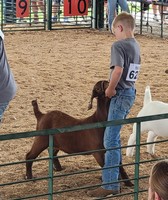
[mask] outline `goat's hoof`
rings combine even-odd
[[[150,154],[151,157],[155,159],[159,157],[158,156],[154,154]]]
[[[126,181],[125,184],[125,186],[129,187],[133,187],[135,185],[130,181]]]
[[[168,69],[167,70],[166,68],[165,73],[168,74]]]
[[[32,179],[32,177],[30,176],[24,175],[24,179],[27,180]]]
[[[62,168],[56,168],[55,166],[53,167],[54,171],[58,171],[56,172],[64,170],[65,168],[60,167]]]
[[[33,177],[33,176],[28,176],[26,175],[24,177],[25,180],[33,180],[35,182],[35,179],[36,177]],[[34,180],[33,179],[34,179]]]

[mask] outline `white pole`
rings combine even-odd
[[[92,9],[93,7],[92,16],[92,28],[94,28],[95,30],[96,26],[96,0],[93,0],[93,5]]]

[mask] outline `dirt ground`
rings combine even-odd
[[[87,111],[88,104],[93,86],[97,81],[104,79],[108,79],[109,73],[110,47],[115,38],[110,33],[91,30],[62,30],[64,31],[40,32],[25,32],[5,33],[5,44],[9,62],[17,82],[18,88],[17,95],[11,102],[9,107],[4,116],[3,122],[0,128],[0,134],[15,133],[35,130],[36,126],[36,121],[33,112],[31,101],[37,98],[42,112],[46,112],[54,109],[60,110],[78,118],[84,118],[92,114],[95,109],[95,101],[94,107],[91,111]],[[168,95],[167,91],[168,85],[168,76],[165,72],[168,68],[168,40],[152,37],[135,35],[140,44],[142,57],[141,72],[138,80],[136,84],[137,91],[137,95],[135,103],[128,117],[135,117],[142,106],[145,86],[150,84],[153,99],[168,102]],[[20,161],[24,160],[26,154],[30,149],[33,142],[33,138],[27,138],[18,140],[0,141],[0,164]],[[17,199],[34,194],[47,193],[47,180],[0,187],[0,200]],[[58,178],[54,179],[54,191],[69,189],[76,187],[83,187],[88,185],[100,183],[100,171],[98,172],[90,173]],[[99,168],[92,156],[77,156],[61,159],[61,162],[65,170],[59,173],[54,171],[54,175],[73,172]],[[20,164],[4,167],[0,166],[0,184],[17,181],[24,180],[25,170],[25,164]],[[90,200],[86,193],[87,189],[55,195],[54,199],[63,200]],[[34,162],[33,169],[34,176],[38,177],[47,176],[48,172],[48,164],[46,160],[39,162]],[[132,130],[132,125],[123,126],[121,136],[122,145],[126,145]],[[166,143],[156,144],[156,157],[166,157],[168,149]],[[149,175],[149,171],[153,163],[143,163],[140,167],[140,175]],[[146,147],[144,146],[141,151],[141,160],[153,159],[146,152]],[[139,189],[148,189],[148,179],[141,179]],[[123,163],[130,163],[134,161],[134,158],[127,158],[123,148]],[[130,177],[134,178],[134,167],[129,165],[126,169]],[[147,200],[147,192],[138,195],[140,200]],[[133,188],[129,188],[123,187],[121,192],[125,193],[133,191]],[[133,195],[115,198],[123,200],[133,199]],[[44,157],[48,156],[47,149],[39,157]],[[141,141],[146,140],[147,135],[144,134]],[[48,198],[46,197],[40,197],[41,200]]]

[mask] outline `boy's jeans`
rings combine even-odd
[[[0,124],[3,116],[3,114],[4,112],[8,106],[9,102],[4,102],[6,103],[0,103]]]
[[[109,121],[119,119],[125,119],[130,110],[134,102],[135,98],[135,94],[136,92],[134,88],[130,88],[130,89],[117,90],[117,94],[113,97],[112,96],[109,109],[108,120]],[[104,137],[104,145],[105,149],[112,148],[121,147],[120,138],[120,132],[122,125],[116,125],[118,126],[114,126],[106,127]],[[117,166],[120,164],[122,158],[121,157],[121,149],[114,149],[116,150],[112,150],[106,151],[105,156],[105,161],[104,168],[108,167]],[[119,167],[114,167],[116,168],[104,169],[102,171],[102,176],[103,184],[109,183],[113,182],[118,181],[119,173]],[[102,186],[104,189],[109,190],[120,190],[120,184],[118,183],[113,183],[115,184],[110,184]]]
[[[112,23],[114,19],[116,10],[117,2],[119,6],[120,6],[122,11],[130,12],[129,9],[127,2],[127,0],[108,0],[108,16],[109,30],[112,30]]]

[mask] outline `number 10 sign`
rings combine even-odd
[[[64,16],[80,16],[87,15],[88,13],[88,0],[64,0]]]

